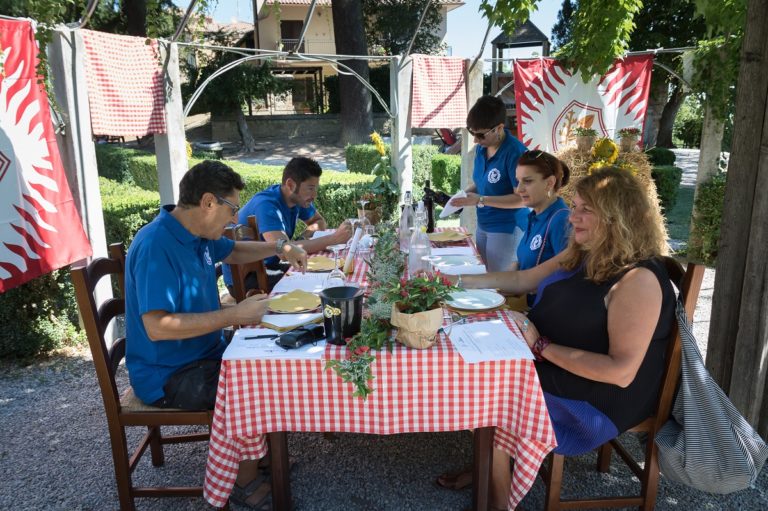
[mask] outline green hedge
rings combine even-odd
[[[654,147],[647,150],[646,153],[652,166],[670,166],[674,165],[676,158],[674,152],[669,149],[661,147]]]
[[[462,158],[458,155],[437,154],[433,156],[431,161],[432,175],[432,188],[452,195],[458,191],[460,187],[461,165]]]
[[[683,172],[681,168],[669,165],[663,166],[655,166],[652,168],[651,175],[655,183],[659,200],[664,211],[670,211],[676,203],[682,175]]]
[[[423,189],[426,180],[431,178],[432,170],[432,158],[439,154],[438,147],[431,145],[413,145],[413,195],[415,200],[419,200],[423,195]],[[370,174],[375,166],[381,161],[381,157],[372,144],[360,144],[358,145],[348,145],[345,149],[346,164],[349,172],[354,173]],[[386,147],[387,155],[391,155],[391,147],[388,143]]]
[[[688,256],[690,260],[700,261],[713,266],[717,257],[722,217],[722,211],[725,193],[726,173],[721,173],[714,176],[700,185],[697,191],[694,208],[694,215],[692,219],[692,234],[689,241]]]

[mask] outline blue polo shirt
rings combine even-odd
[[[293,239],[296,225],[299,218],[303,221],[309,220],[317,213],[313,203],[307,209],[297,206],[289,207],[284,200],[281,191],[281,185],[277,184],[269,187],[253,196],[244,207],[240,209],[238,220],[240,224],[247,225],[247,218],[251,215],[255,215],[257,220],[259,232],[284,231],[289,239]],[[227,285],[232,285],[232,277],[229,265],[224,265],[222,269],[222,275]],[[280,260],[276,255],[264,260],[265,265],[275,264]],[[265,239],[260,235],[261,240]]]
[[[570,229],[568,220],[569,216],[569,209],[563,199],[558,196],[557,200],[538,215],[532,209],[528,216],[524,235],[517,249],[517,254],[520,270],[528,269],[537,265],[537,258],[541,264],[560,252],[567,246]]]
[[[173,313],[202,313],[218,310],[220,306],[216,278],[215,264],[228,256],[233,250],[234,242],[226,238],[210,240],[194,236],[170,214],[175,206],[164,206],[157,217],[137,233],[127,254],[125,279],[126,313],[126,365],[134,392],[144,403],[151,404],[164,396],[163,387],[169,376],[177,370],[197,360],[220,359],[225,347],[221,329],[201,336],[188,339],[152,341],[147,334],[141,316],[149,311],[161,310]]]
[[[518,158],[527,150],[526,146],[513,136],[509,130],[505,129],[505,137],[501,145],[491,159],[487,159],[487,148],[477,145],[473,173],[473,180],[479,195],[488,196],[497,196],[513,194],[518,184],[515,174]],[[516,226],[515,215],[518,209],[505,209],[487,206],[477,209],[477,223],[485,232],[504,233],[513,233]]]

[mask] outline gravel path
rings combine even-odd
[[[63,354],[23,368],[0,362],[0,510],[105,510],[118,508],[112,461],[102,403],[89,353],[80,350]],[[381,436],[338,434],[334,440],[327,440],[320,434],[290,434],[288,447],[296,464],[291,476],[295,511],[342,511],[459,510],[471,506],[471,491],[453,492],[437,488],[432,482],[438,473],[467,465],[471,460],[471,435],[467,432]],[[657,502],[658,510],[768,510],[768,471],[763,470],[755,489],[724,496],[708,494],[661,480]],[[145,485],[171,481],[177,484],[201,484],[207,452],[204,444],[166,447],[166,466],[155,468],[144,459],[134,478]],[[636,479],[616,458],[608,475],[594,472],[594,453],[568,459],[563,494],[574,497],[599,488],[609,492],[633,491],[639,486]],[[695,334],[705,352],[715,271],[708,268],[695,316]],[[210,509],[201,499],[138,499],[139,510],[187,510]],[[525,510],[537,510],[543,507],[544,485],[539,479],[519,508]],[[128,440],[135,442],[143,431],[135,427]],[[126,384],[124,370],[120,375],[120,384]],[[694,162],[693,154],[681,159]],[[685,175],[690,178],[690,162]]]

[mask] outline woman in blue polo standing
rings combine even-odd
[[[516,191],[524,206],[530,208],[525,224],[524,233],[517,250],[517,269],[524,270],[531,268],[548,260],[566,248],[570,231],[568,221],[570,210],[563,199],[558,194],[560,188],[569,182],[570,171],[566,164],[553,155],[540,150],[531,150],[522,154],[517,162],[516,176],[518,183]],[[535,294],[528,294],[528,306],[533,305]]]
[[[517,180],[515,175],[518,159],[526,150],[525,146],[505,128],[506,108],[502,100],[493,96],[482,96],[470,110],[467,117],[467,128],[477,145],[474,163],[473,184],[466,188],[467,197],[452,199],[451,204],[458,207],[476,206],[477,210],[477,224],[476,241],[478,249],[489,272],[508,270],[517,259],[516,250],[523,233],[515,217],[523,204],[515,191]]]

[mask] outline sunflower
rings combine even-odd
[[[602,138],[596,141],[592,149],[592,156],[609,164],[615,162],[619,154],[618,147],[614,141],[609,138]]]

